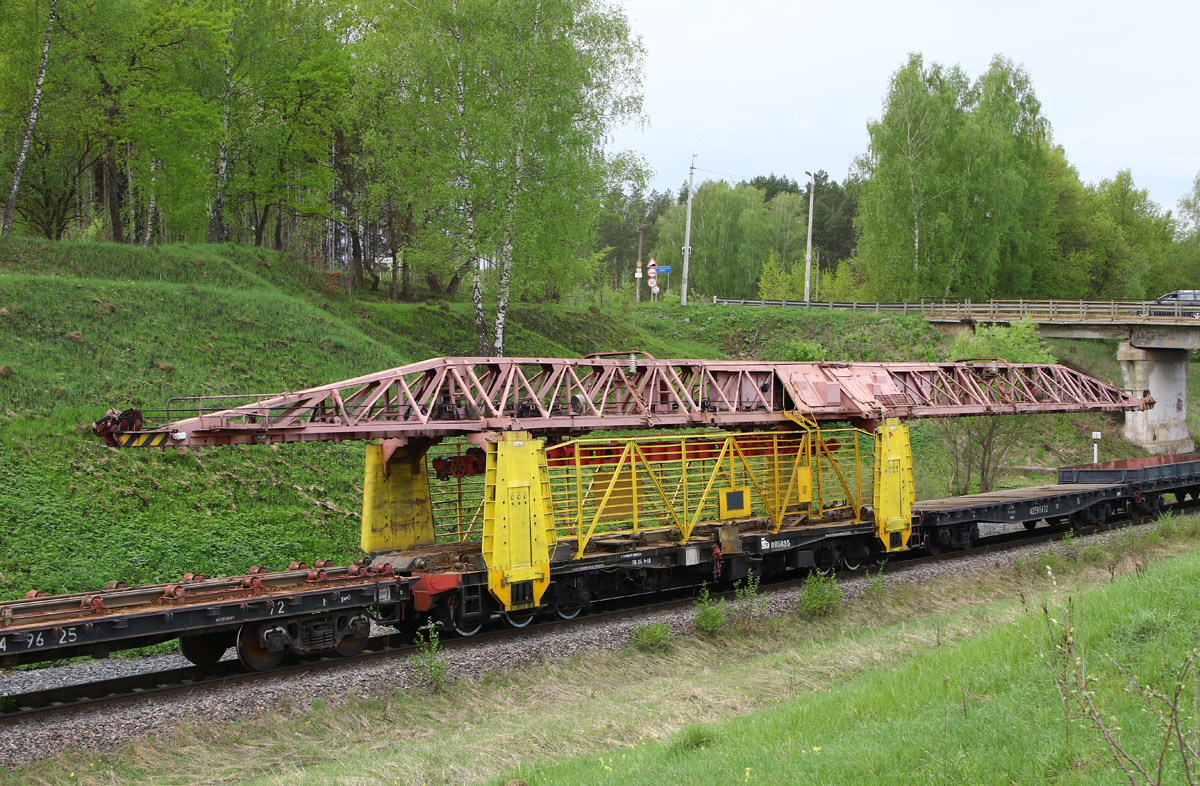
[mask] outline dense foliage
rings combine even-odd
[[[348,292],[390,274],[393,296],[412,295],[416,281],[432,292],[453,296],[466,281],[472,283],[479,351],[503,353],[506,308],[513,297],[555,298],[566,283],[589,277],[601,196],[621,177],[639,172],[605,156],[604,144],[612,126],[639,117],[640,48],[622,12],[604,0],[543,0],[501,4],[491,0],[372,0],[351,4],[313,0],[59,0],[17,0],[0,8],[0,171],[23,173],[14,204],[18,233],[142,243],[201,240],[274,246],[346,270],[340,282]],[[484,309],[485,299],[496,303],[494,325]]]
[[[1128,169],[1097,184],[1083,185],[1060,147],[1055,146],[1028,73],[1003,57],[994,58],[988,71],[973,83],[958,67],[947,68],[914,55],[893,75],[881,118],[869,124],[870,150],[859,162],[863,177],[857,226],[860,234],[859,257],[855,262],[864,296],[897,301],[922,297],[983,298],[993,297],[1138,298],[1194,283],[1197,271],[1173,264],[1174,221],[1135,184]]]
[[[1139,298],[1190,285],[1200,276],[1199,183],[1174,216],[1152,201],[1127,169],[1097,183],[1084,183],[1056,142],[1028,72],[1000,55],[978,79],[915,54],[892,75],[879,117],[868,122],[869,148],[840,183],[823,171],[803,180],[772,172],[738,184],[704,181],[677,194],[645,190],[646,170],[636,156],[605,148],[615,125],[641,121],[641,44],[613,0],[436,0],[336,2],[325,0],[13,0],[0,6],[0,173],[6,186],[5,233],[126,243],[223,242],[276,248],[328,270],[345,292],[387,288],[391,300],[471,295],[477,352],[503,353],[509,303],[558,301],[612,291],[631,301],[635,268],[653,255],[661,265],[681,265],[687,201],[692,200],[691,296],[803,298],[807,266],[814,300],[1019,297]],[[812,263],[805,265],[809,200],[813,201]]]

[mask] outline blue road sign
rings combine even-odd
[[[672,267],[670,266],[657,265],[657,273],[668,273],[672,271]]]

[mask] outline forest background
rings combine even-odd
[[[650,192],[645,164],[635,152],[610,150],[612,130],[641,122],[642,47],[620,7],[603,0],[343,2],[332,0],[13,0],[0,6],[0,162],[5,234],[134,244],[225,243],[271,247],[324,271],[327,285],[354,297],[471,299],[479,353],[503,355],[510,302],[634,300],[634,271],[652,255],[660,265],[681,265],[688,186],[675,193]],[[1082,183],[1041,109],[1030,73],[999,54],[978,78],[914,54],[890,77],[878,118],[866,120],[870,144],[839,183],[822,170],[805,182],[774,172],[737,183],[704,180],[693,189],[689,296],[802,298],[809,199],[813,206],[816,299],[844,301],[990,297],[1140,299],[1200,283],[1200,179],[1171,211],[1153,202],[1126,168],[1097,183]],[[663,297],[678,297],[678,274]]]

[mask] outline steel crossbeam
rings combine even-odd
[[[1140,410],[1153,403],[1147,396],[1140,397],[1060,365],[1008,364],[1002,361],[943,363],[788,363],[655,359],[641,354],[570,359],[522,358],[437,358],[302,391],[265,396],[229,408],[230,397],[189,398],[185,412],[177,398],[159,426],[142,420],[153,413],[114,410],[95,424],[95,431],[114,446],[184,446],[391,438],[435,438],[491,431],[521,430],[541,434],[579,434],[600,430],[692,427],[745,428],[795,427],[796,415],[815,421],[874,421],[884,417],[912,418],[1002,414]]]

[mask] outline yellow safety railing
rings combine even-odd
[[[685,543],[697,526],[720,521],[720,493],[732,489],[745,489],[750,510],[737,518],[763,518],[771,532],[778,531],[786,519],[807,514],[810,519],[836,517],[859,519],[862,506],[871,504],[873,484],[873,435],[852,427],[787,432],[675,434],[629,438],[585,438],[566,441],[546,447],[554,521],[559,538],[573,539],[579,556],[594,538],[618,539],[653,530],[672,530],[671,537]],[[483,524],[484,479],[482,475],[435,477],[434,459],[464,456],[469,444],[449,440],[431,448],[427,457],[435,532],[439,542],[481,540]]]
[[[595,536],[616,540],[654,529],[672,529],[680,542],[686,542],[697,525],[721,521],[719,495],[724,490],[744,489],[749,499],[749,512],[739,518],[767,518],[770,531],[778,531],[786,516],[817,515],[848,508],[856,519],[863,504],[871,499],[871,450],[860,449],[861,430],[847,429],[823,430],[818,437],[800,432],[639,437],[619,440],[586,438],[564,442],[548,450],[551,493],[558,537],[576,539],[576,553],[581,555]]]

